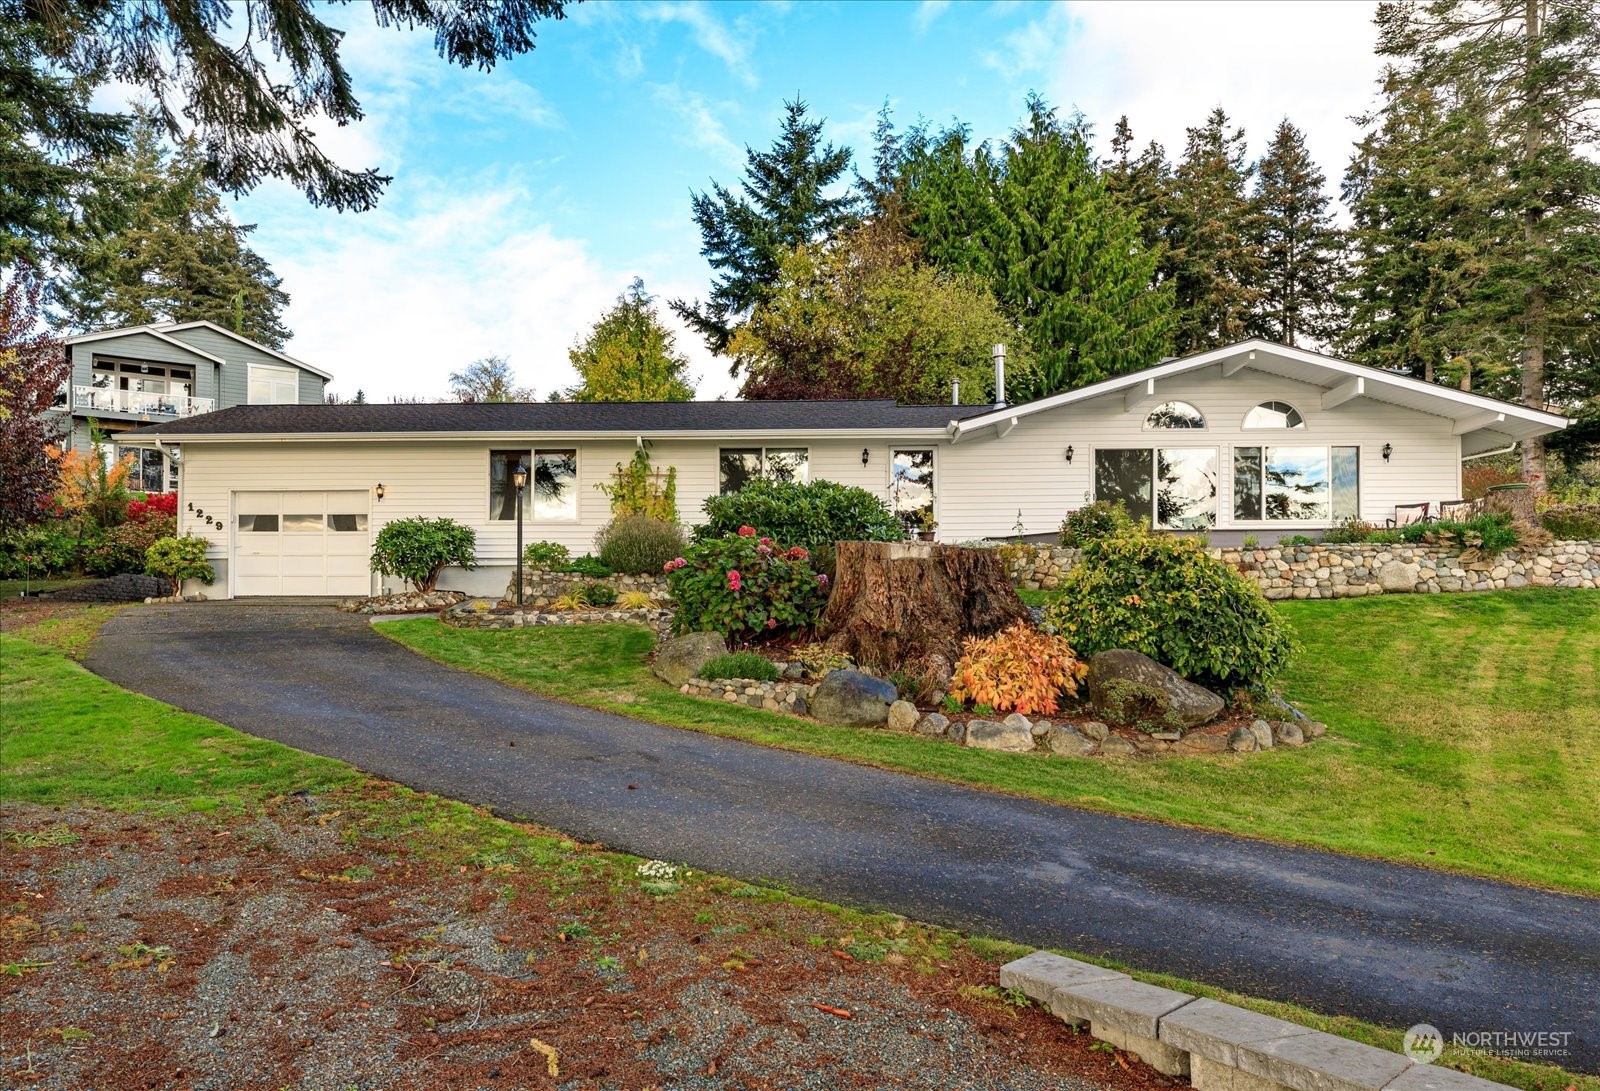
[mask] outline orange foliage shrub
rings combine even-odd
[[[101,527],[115,526],[126,515],[129,496],[127,485],[134,463],[132,454],[112,464],[98,450],[87,453],[73,449],[50,447],[47,454],[58,463],[57,503],[68,516],[87,520]]]
[[[1025,623],[1018,623],[988,638],[968,638],[962,644],[962,656],[954,671],[951,695],[958,700],[988,705],[1000,711],[1050,715],[1058,712],[1060,695],[1075,696],[1079,680],[1086,674],[1087,666],[1078,660],[1065,637],[1042,632]]]

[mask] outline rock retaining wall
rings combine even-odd
[[[654,603],[664,606],[671,600],[665,577],[652,575],[635,576],[616,574],[604,578],[589,577],[569,572],[558,572],[540,568],[525,568],[523,574],[523,606],[536,608],[549,605],[562,596],[576,593],[591,583],[600,583],[609,586],[620,595],[636,591],[649,595]],[[516,594],[516,576],[514,571],[507,584],[506,601],[514,601]]]
[[[691,678],[680,687],[680,693],[719,699],[752,707],[805,716],[817,686],[800,682],[762,681],[747,679],[714,679]]]
[[[1371,543],[1210,549],[1208,553],[1235,567],[1258,584],[1269,599],[1324,599],[1392,593],[1453,593],[1528,587],[1600,588],[1600,542],[1567,541],[1536,548],[1508,550],[1496,556],[1476,556],[1427,546]],[[1009,575],[1023,588],[1053,590],[1079,558],[1079,551],[1055,545],[1002,545]]]
[[[646,625],[663,634],[670,629],[672,614],[671,610],[655,608],[627,609],[600,609],[576,611],[507,610],[497,609],[486,598],[461,603],[442,612],[441,621],[453,627],[483,629],[510,629],[528,627],[629,623]]]

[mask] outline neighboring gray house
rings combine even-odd
[[[142,426],[169,422],[244,404],[322,404],[329,374],[304,362],[254,342],[208,321],[144,325],[78,335],[64,339],[71,362],[70,377],[56,401],[56,409],[70,415],[70,445],[83,451],[91,447],[91,421],[104,435],[112,458],[129,452],[139,459],[131,486],[144,491],[168,491],[177,489],[177,467],[161,451],[143,447],[118,448],[117,434]]]

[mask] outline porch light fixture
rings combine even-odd
[[[1382,458],[1386,463],[1390,461],[1393,451],[1393,447],[1391,443],[1386,442],[1381,449]]]
[[[381,483],[375,485],[374,494],[377,500],[381,501],[384,499],[386,492],[385,486]]]
[[[861,462],[864,467],[868,465],[870,457],[870,452],[868,448],[864,447],[861,453]]]
[[[529,475],[526,463],[519,461],[511,475],[516,494],[516,573],[515,577],[516,593],[516,605],[520,609],[523,604],[523,498]]]
[[[1074,447],[1070,445],[1065,448],[1065,460],[1068,464],[1072,463],[1074,456]]]

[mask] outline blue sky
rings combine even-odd
[[[1022,114],[1024,95],[1035,90],[1063,109],[1082,108],[1104,135],[1120,113],[1129,113],[1137,136],[1180,149],[1184,131],[1219,101],[1248,128],[1254,150],[1284,113],[1303,126],[1334,185],[1356,131],[1346,118],[1367,106],[1376,76],[1368,3],[663,3],[581,4],[562,22],[541,24],[538,49],[487,74],[450,68],[432,52],[431,36],[377,29],[358,5],[334,13],[350,30],[343,50],[368,117],[357,125],[323,133],[323,144],[344,166],[377,168],[396,177],[376,211],[357,215],[314,209],[282,183],[270,183],[235,204],[240,220],[259,224],[254,244],[285,279],[292,352],[336,374],[334,390],[371,396],[444,394],[447,373],[487,353],[503,353],[540,395],[572,380],[565,351],[636,274],[662,297],[702,293],[709,277],[689,213],[689,190],[739,180],[746,144],[769,145],[787,98],[801,97],[827,122],[826,135],[867,157],[877,111],[887,99],[898,122],[964,120],[978,136],[1002,139]],[[684,334],[704,398],[731,392],[725,365]]]

